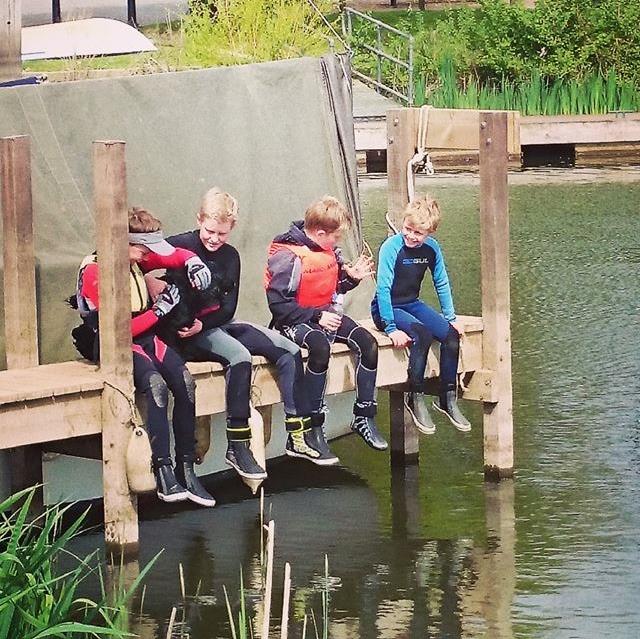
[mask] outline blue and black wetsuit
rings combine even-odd
[[[414,391],[423,391],[428,351],[434,338],[441,343],[440,371],[442,386],[441,393],[455,389],[459,347],[459,335],[450,323],[456,319],[450,284],[440,246],[434,238],[429,236],[421,245],[413,248],[407,247],[401,234],[396,234],[383,242],[379,252],[376,294],[371,305],[372,318],[377,327],[389,334],[396,330],[402,330],[413,339],[410,349],[408,377]],[[441,315],[419,299],[420,288],[426,271],[430,271],[442,311]]]

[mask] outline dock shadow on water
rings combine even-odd
[[[474,427],[470,434],[462,434],[436,418],[437,434],[421,438],[420,465],[389,471],[389,455],[368,450],[358,438],[346,437],[333,445],[343,467],[322,469],[291,460],[271,464],[265,490],[265,518],[276,521],[271,637],[279,637],[284,562],[291,563],[292,583],[288,637],[301,637],[303,615],[314,610],[321,638],[322,594],[329,590],[329,636],[336,639],[467,638],[511,639],[517,637],[629,639],[640,636],[639,528],[640,410],[640,344],[638,322],[640,247],[640,177],[627,183],[538,184],[511,187],[511,261],[516,480],[493,484],[483,482],[481,415],[479,405],[464,405]],[[237,615],[241,566],[250,614],[259,601],[261,547],[258,503],[234,476],[213,487],[220,504],[212,511],[182,507],[142,508],[140,567],[165,548],[147,579],[143,611],[139,616],[140,593],[132,604],[132,631],[147,639],[165,638],[172,609],[177,609],[173,636],[194,639],[231,637],[223,591],[225,585]],[[443,247],[459,313],[478,313],[480,306],[477,188],[435,181],[418,183],[418,190],[433,190],[445,213],[438,239]],[[386,233],[383,215],[386,198],[384,185],[364,185],[365,235],[375,251]],[[101,545],[100,533],[77,540],[78,553]],[[381,405],[379,421],[383,431],[388,428],[388,406]],[[178,565],[183,564],[186,598],[183,602]],[[328,556],[329,578],[325,579],[324,556]],[[306,637],[317,636],[309,621]]]

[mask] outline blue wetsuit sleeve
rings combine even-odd
[[[432,275],[434,285],[439,301],[444,318],[450,322],[456,320],[456,315],[453,302],[453,298],[450,283],[443,256],[439,244],[432,238],[428,238],[429,243],[435,251],[435,262]]]
[[[402,245],[402,241],[398,242],[399,235],[391,237],[384,241],[380,248],[378,261],[376,294],[378,302],[378,308],[380,315],[385,327],[385,333],[389,334],[397,329],[394,318],[391,296],[391,291],[395,276],[395,267],[397,256]]]

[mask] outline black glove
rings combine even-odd
[[[157,298],[152,308],[153,311],[158,318],[164,317],[166,315],[180,302],[180,295],[179,290],[175,284],[168,284],[164,290]]]

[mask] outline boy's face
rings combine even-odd
[[[342,229],[338,229],[334,231],[327,231],[320,229],[316,230],[310,231],[305,230],[306,235],[323,249],[332,249],[336,247],[342,238]]]
[[[201,220],[198,218],[197,220],[199,228],[199,236],[200,240],[207,251],[214,252],[226,243],[229,235],[233,227],[233,221],[221,222],[215,219],[209,218],[205,218]]]
[[[129,258],[130,264],[141,263],[145,258],[150,251],[148,247],[140,244],[129,244]]]
[[[426,239],[429,235],[429,232],[421,230],[407,220],[404,220],[401,232],[405,245],[409,248],[414,248],[420,246]]]

